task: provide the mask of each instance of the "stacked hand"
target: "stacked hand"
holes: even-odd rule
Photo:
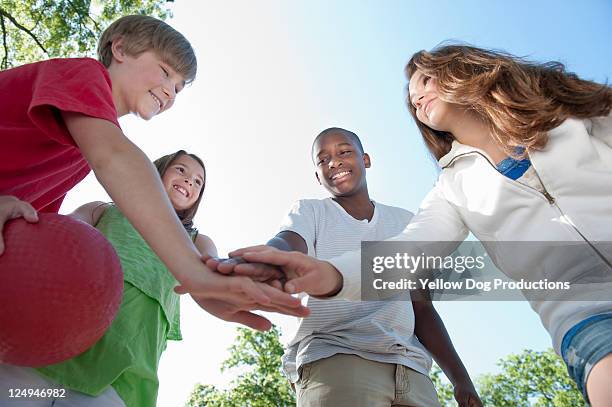
[[[206,268],[207,272],[199,273],[197,281],[183,282],[174,289],[179,294],[189,293],[197,304],[206,311],[213,315],[226,321],[235,322],[260,330],[267,330],[271,328],[271,322],[265,317],[249,312],[255,310],[271,311],[293,316],[304,317],[309,314],[308,308],[302,306],[300,300],[276,288],[261,282],[254,281],[244,276],[227,276]]]
[[[483,405],[471,381],[461,383],[454,383],[454,396],[456,400],[459,407],[482,407]]]
[[[280,287],[285,280],[284,291],[288,293],[295,293],[304,292],[316,296],[327,296],[336,294],[342,288],[342,276],[331,264],[298,252],[286,252],[264,245],[239,249],[230,253],[231,258],[223,260],[209,257],[205,258],[207,266],[222,273],[249,277],[255,281],[266,282],[276,287]]]
[[[229,259],[221,259],[208,256],[203,256],[206,265],[211,269],[230,278],[239,278],[248,279],[270,297],[271,301],[265,304],[250,301],[243,304],[243,308],[215,303],[205,302],[195,297],[196,302],[213,314],[223,319],[240,323],[258,329],[269,329],[271,323],[263,317],[248,311],[259,310],[278,312],[284,314],[304,317],[308,315],[308,309],[302,306],[299,300],[286,293],[296,293],[304,291],[312,295],[324,295],[338,291],[341,280],[340,274],[329,264],[297,252],[286,252],[267,246],[255,246],[241,249],[231,252]]]

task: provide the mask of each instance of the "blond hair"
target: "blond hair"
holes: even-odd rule
[[[137,56],[146,51],[153,51],[166,63],[185,78],[186,83],[192,82],[195,78],[197,70],[197,61],[194,51],[189,42],[183,35],[164,22],[153,17],[142,15],[129,15],[120,18],[113,22],[102,34],[99,41],[97,51],[100,62],[108,68],[113,60],[112,43],[119,38],[123,38],[123,51],[130,56]]]
[[[412,56],[405,69],[408,81],[417,70],[437,80],[439,97],[444,101],[464,106],[478,114],[488,125],[491,135],[508,154],[513,155],[517,146],[538,150],[544,147],[548,139],[547,132],[556,127],[569,117],[585,118],[608,115],[612,105],[612,89],[607,85],[581,79],[575,74],[566,71],[564,65],[558,62],[533,63],[509,54],[465,45],[445,45],[429,51],[422,50]],[[434,130],[417,120],[415,108],[410,102],[408,94],[408,107],[419,128],[425,142],[432,155],[438,160],[450,151],[453,137],[450,133]]]

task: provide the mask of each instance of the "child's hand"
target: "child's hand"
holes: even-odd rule
[[[334,295],[341,290],[343,282],[342,275],[330,263],[311,257],[299,252],[289,252],[283,251],[267,246],[258,246],[242,249],[238,252],[231,252],[239,255],[244,259],[250,263],[264,263],[279,266],[284,273],[288,281],[285,285],[285,291],[291,293],[305,292],[314,296],[329,296]],[[240,264],[235,267],[236,270],[248,266],[248,264]]]
[[[211,270],[216,271],[222,274],[230,275],[234,273],[234,266],[240,262],[243,262],[243,260],[239,258],[228,258],[214,257],[207,254],[202,254],[202,260]]]
[[[259,304],[253,301],[244,301],[239,304],[226,302],[192,295],[192,297],[201,308],[213,315],[226,321],[239,323],[258,330],[264,331],[271,329],[271,322],[266,318],[248,311],[257,310],[275,312],[298,317],[305,317],[309,315],[309,309],[301,305],[300,300],[276,289],[261,283],[257,283],[262,285],[262,290],[268,294],[271,299],[271,303],[267,306]]]
[[[466,383],[458,383],[454,385],[454,396],[457,402],[459,407],[482,407],[483,405],[471,381]]]
[[[197,273],[190,274],[188,278],[184,278],[174,290],[179,294],[189,293],[205,311],[210,306],[210,313],[226,320],[237,322],[260,329],[266,329],[265,320],[257,316],[242,312],[256,309],[301,317],[309,315],[309,309],[303,306],[300,300],[275,287],[262,283],[256,282],[247,277],[241,276],[228,276],[216,272],[207,267],[198,259],[200,267]],[[218,304],[224,302],[225,305]]]
[[[5,247],[2,233],[4,225],[7,221],[21,217],[22,217],[27,221],[33,223],[38,221],[38,216],[36,211],[28,202],[22,201],[13,196],[0,196],[0,256],[4,251]]]
[[[270,329],[272,325],[270,321],[264,317],[244,310],[232,304],[221,301],[202,298],[192,295],[193,300],[203,309],[212,315],[225,321],[238,323],[260,331],[266,331]]]
[[[246,276],[256,281],[263,282],[267,282],[284,278],[284,273],[276,266],[259,263],[248,263],[241,257],[233,253],[239,253],[240,251],[230,253],[231,258],[225,259],[205,255],[201,257],[208,267],[223,274],[233,274]],[[244,265],[244,266],[236,267],[239,265]]]

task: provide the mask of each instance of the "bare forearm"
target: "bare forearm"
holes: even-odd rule
[[[156,171],[144,153],[135,146],[128,144],[123,149],[114,152],[112,163],[108,161],[101,161],[93,168],[97,178],[105,188],[116,204],[178,280],[182,281],[188,276],[187,272],[195,263],[201,267],[198,252],[176,216],[167,196],[162,186]]]

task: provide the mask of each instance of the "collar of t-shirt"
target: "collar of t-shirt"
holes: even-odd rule
[[[355,218],[346,212],[346,210],[337,202],[331,198],[326,198],[331,201],[333,205],[337,207],[337,208],[342,214],[344,216],[355,222],[363,224],[374,225],[377,223],[378,217],[378,206],[374,200],[370,200],[374,206],[374,212],[371,220],[365,219],[360,220]]]

